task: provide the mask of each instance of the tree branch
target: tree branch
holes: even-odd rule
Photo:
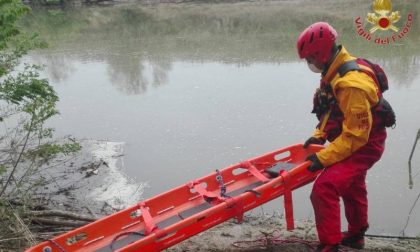
[[[13,176],[16,171],[18,164],[19,164],[27,145],[30,135],[31,134],[34,120],[34,114],[31,119],[31,121],[30,125],[28,129],[28,133],[27,133],[25,141],[18,158],[15,163],[13,168],[7,180],[0,193],[0,197],[2,196],[6,189],[8,185],[14,176]]]
[[[42,211],[32,211],[28,213],[29,216],[40,217],[61,217],[73,220],[77,220],[90,222],[95,221],[98,219],[96,218],[90,217],[85,215],[77,214],[70,212],[58,210],[44,210]]]
[[[88,223],[83,221],[66,220],[62,220],[45,218],[35,217],[36,218],[32,218],[32,222],[38,223],[38,224],[54,226],[67,227],[79,227],[84,225]]]

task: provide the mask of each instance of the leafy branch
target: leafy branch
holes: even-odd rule
[[[33,209],[33,200],[38,188],[43,188],[48,182],[42,175],[38,174],[44,164],[51,162],[58,155],[67,155],[78,151],[82,147],[76,142],[60,144],[53,140],[53,129],[45,127],[45,121],[58,114],[56,107],[59,98],[47,79],[41,78],[39,73],[42,68],[38,66],[25,64],[23,70],[15,70],[21,64],[20,59],[32,49],[45,47],[45,43],[40,40],[36,34],[23,34],[18,24],[20,19],[31,10],[19,0],[0,0],[0,121],[4,126],[4,131],[0,132],[0,216],[3,224],[0,228],[0,234],[4,241],[10,242],[13,247],[23,239],[13,240],[18,236],[28,237],[30,232],[26,225],[30,224],[30,218],[22,219],[18,216],[26,216],[27,212]],[[30,243],[34,239],[25,239]]]

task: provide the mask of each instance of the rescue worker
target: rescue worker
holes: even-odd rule
[[[338,251],[340,244],[361,250],[364,246],[364,234],[368,227],[368,208],[367,193],[365,181],[367,171],[380,159],[383,152],[386,136],[386,130],[378,114],[373,109],[382,96],[373,77],[364,71],[349,71],[342,76],[338,72],[343,63],[355,60],[343,46],[336,44],[337,33],[333,27],[323,21],[311,25],[300,34],[297,41],[297,49],[300,58],[306,60],[310,70],[321,75],[320,87],[315,91],[313,113],[317,114],[319,121],[313,135],[304,144],[305,149],[309,144],[324,144],[327,140],[331,143],[320,151],[306,158],[312,162],[308,169],[313,172],[324,169],[314,183],[310,198],[314,209],[317,232],[320,244],[315,251]],[[348,224],[348,231],[341,233],[340,210],[340,196],[344,202],[345,214]]]

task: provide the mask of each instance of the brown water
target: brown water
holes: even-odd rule
[[[311,135],[317,119],[310,113],[313,93],[320,77],[308,70],[305,63],[297,59],[294,47],[295,39],[301,30],[313,21],[324,18],[334,24],[342,35],[340,40],[351,52],[381,63],[390,76],[391,88],[385,95],[395,108],[397,115],[397,128],[389,131],[386,150],[381,161],[368,173],[370,233],[401,234],[411,208],[420,191],[420,149],[416,149],[412,162],[414,187],[410,190],[408,184],[408,158],[420,125],[420,73],[420,36],[420,23],[416,19],[408,36],[397,44],[380,46],[369,43],[357,35],[353,23],[353,17],[367,14],[369,4],[362,4],[351,13],[342,16],[343,9],[336,7],[336,14],[326,14],[321,6],[332,9],[328,1],[298,1],[288,3],[214,5],[190,5],[139,7],[122,7],[37,11],[24,23],[45,36],[51,45],[49,49],[38,51],[28,56],[26,61],[45,64],[44,76],[50,79],[60,97],[58,107],[61,114],[49,122],[58,135],[72,134],[74,137],[125,142],[124,162],[121,166],[129,177],[138,182],[148,182],[150,186],[142,197],[147,198],[226,166],[285,146],[301,142]],[[294,193],[296,218],[305,219],[314,216],[309,199],[310,185]],[[416,235],[420,233],[420,201],[412,210],[405,235]],[[281,201],[277,200],[263,207],[265,212],[282,211]],[[393,2],[404,13],[412,9],[416,17],[418,6],[414,2],[404,5]],[[316,12],[309,14],[305,10],[311,3]]]

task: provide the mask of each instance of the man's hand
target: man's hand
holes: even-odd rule
[[[316,144],[323,145],[325,144],[325,140],[323,139],[318,138],[314,137],[311,137],[307,140],[306,140],[303,146],[304,150],[305,149],[311,144]]]
[[[316,154],[312,154],[306,158],[306,161],[311,161],[312,163],[307,169],[312,172],[315,172],[324,168],[323,164],[320,162]]]

